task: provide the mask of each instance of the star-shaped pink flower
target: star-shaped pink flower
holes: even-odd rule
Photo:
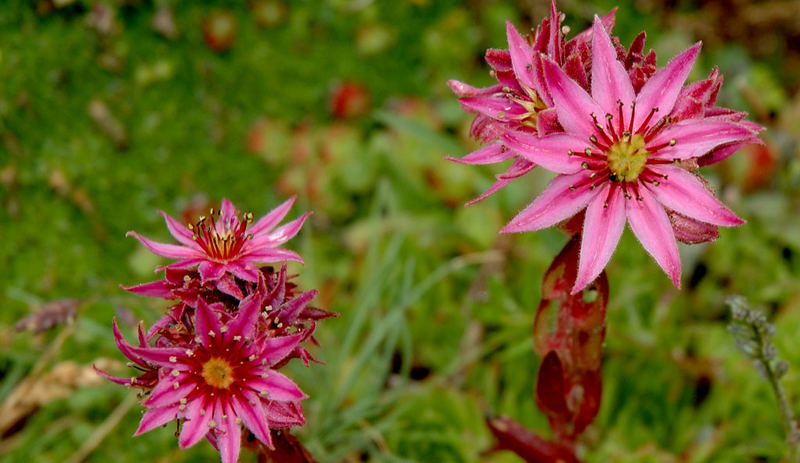
[[[529,161],[559,174],[538,197],[501,231],[508,233],[539,230],[556,224],[585,210],[578,273],[572,292],[580,291],[598,276],[609,260],[620,238],[626,222],[642,244],[679,288],[681,268],[675,235],[667,211],[673,211],[700,222],[717,226],[733,226],[744,223],[716,198],[700,177],[686,169],[697,166],[697,159],[721,147],[734,146],[753,140],[761,127],[707,114],[675,122],[671,116],[686,79],[699,53],[699,43],[675,57],[665,68],[656,71],[637,93],[599,17],[595,17],[592,40],[591,95],[549,58],[543,60],[543,72],[563,132],[540,137],[519,132],[506,132],[501,139],[511,149]]]
[[[279,248],[298,233],[310,212],[277,228],[278,223],[284,218],[294,203],[294,197],[286,201],[253,224],[253,216],[249,213],[238,216],[232,203],[224,198],[219,212],[212,210],[209,216],[204,216],[196,223],[187,227],[162,211],[169,232],[180,244],[170,244],[154,242],[132,231],[127,234],[136,238],[155,254],[178,261],[168,265],[167,268],[187,269],[196,267],[203,281],[213,280],[226,287],[232,287],[231,275],[249,282],[258,282],[258,270],[254,264],[285,261],[290,260],[304,262],[296,252]]]
[[[269,429],[304,424],[304,418],[299,401],[307,397],[293,381],[273,368],[293,352],[306,335],[302,333],[278,337],[265,336],[257,330],[262,295],[255,295],[242,301],[237,315],[224,324],[219,319],[220,313],[199,298],[194,320],[196,338],[192,344],[176,347],[131,346],[115,331],[117,342],[125,355],[138,365],[159,367],[159,377],[143,403],[147,408],[135,436],[177,419],[182,423],[179,438],[180,448],[188,448],[206,436],[220,452],[223,463],[234,463],[238,461],[243,425],[268,447],[273,448]],[[137,385],[138,380],[132,380],[131,384]]]

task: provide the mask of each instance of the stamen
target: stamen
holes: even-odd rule
[[[631,133],[633,132],[633,126],[635,118],[635,111],[636,107],[635,102],[635,101],[631,102],[631,117],[629,123],[628,132]]]
[[[654,107],[643,122],[639,127],[636,132],[638,133],[640,132],[647,127],[647,125],[650,121],[654,114],[659,111],[659,107]]]

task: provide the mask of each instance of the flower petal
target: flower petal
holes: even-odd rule
[[[509,132],[502,137],[504,142],[519,155],[548,170],[563,174],[573,174],[582,170],[580,157],[568,154],[572,151],[580,152],[591,146],[577,137],[567,134],[554,134],[544,137],[539,137],[519,132]]]
[[[282,221],[291,208],[296,198],[295,196],[292,196],[259,220],[248,229],[249,233],[255,236],[263,232],[273,228]]]
[[[506,21],[506,30],[513,71],[519,82],[531,89],[535,88],[532,78],[532,73],[533,65],[532,61],[533,57],[533,50],[526,40],[518,32],[510,21]]]
[[[237,261],[227,265],[226,267],[229,272],[238,278],[246,281],[257,282],[259,277],[259,272],[250,262],[271,262],[278,261],[278,259],[274,260],[267,259],[261,260],[247,256]],[[269,249],[263,251],[264,253],[274,251],[277,253],[270,253],[270,255],[280,254],[279,251],[285,251],[283,250],[273,250]]]
[[[152,252],[157,255],[168,258],[179,259],[196,258],[204,256],[195,249],[180,245],[168,244],[152,241],[144,237],[133,231],[129,231],[125,236],[132,236],[138,240],[148,248]]]
[[[636,111],[633,128],[638,129],[654,108],[658,108],[657,117],[653,117],[649,124],[654,125],[659,119],[668,116],[673,108],[683,85],[687,78],[699,54],[701,44],[697,43],[672,59],[665,68],[658,70],[653,76],[649,78],[636,97]]]
[[[220,222],[226,222],[237,216],[236,215],[236,211],[235,207],[231,201],[224,197],[221,202],[221,209]]]
[[[232,404],[236,414],[250,431],[263,443],[273,449],[270,433],[269,424],[261,399],[256,394],[251,391],[241,391],[246,396],[242,398],[234,396],[232,400]]]
[[[158,427],[162,426],[176,418],[177,412],[177,407],[161,407],[159,408],[149,408],[145,413],[136,432],[132,435],[135,437]]]
[[[294,335],[265,338],[261,343],[261,350],[259,357],[266,361],[266,366],[272,366],[279,362],[292,352],[297,345],[304,337],[305,333],[298,333]]]
[[[147,399],[142,403],[146,406],[155,408],[164,407],[178,403],[181,399],[186,397],[189,393],[195,389],[196,385],[193,381],[189,382],[185,381],[190,378],[185,374],[174,377],[171,376],[162,378],[160,380]],[[174,387],[177,383],[178,387]]]
[[[198,303],[195,314],[196,333],[200,336],[203,346],[208,347],[210,344],[210,338],[221,334],[221,324],[213,309],[207,304],[203,298],[198,298]]]
[[[493,142],[460,158],[448,157],[444,159],[464,164],[490,164],[504,161],[513,157],[514,157],[514,153],[508,149],[500,142]]]
[[[500,233],[513,233],[529,231],[534,231],[551,226],[572,216],[584,208],[597,193],[596,189],[592,190],[587,186],[580,187],[573,190],[569,188],[588,178],[589,173],[585,172],[569,175],[560,175],[555,178],[534,201],[516,216],[502,229]]]
[[[528,113],[524,107],[510,100],[504,95],[491,96],[471,97],[460,98],[460,104],[469,111],[478,112],[496,120],[506,121],[511,119],[515,119]]]
[[[173,237],[182,244],[188,247],[199,250],[199,246],[193,239],[193,233],[185,226],[167,214],[163,211],[158,211],[163,217],[167,226],[168,230]]]
[[[162,298],[170,300],[176,297],[172,294],[172,286],[167,280],[159,280],[152,282],[128,287],[121,285],[121,288],[125,290],[142,296]]]
[[[256,325],[263,300],[263,291],[256,291],[240,302],[238,314],[228,325],[229,331],[231,336],[241,336],[246,339],[252,338]],[[258,285],[263,288],[263,285]]]
[[[692,119],[679,122],[664,129],[646,145],[650,147],[667,144],[675,139],[675,145],[667,146],[650,155],[649,159],[671,160],[676,159],[682,160],[702,156],[719,146],[735,142],[746,141],[752,137],[752,132],[746,127],[740,123],[711,119]]]
[[[260,393],[267,393],[266,397],[270,400],[287,401],[293,401],[302,399],[307,397],[293,381],[283,374],[271,369],[267,374],[266,378],[261,377],[248,381],[248,385],[256,390]]]
[[[607,33],[600,18],[595,15],[593,27],[592,50],[592,73],[591,88],[592,96],[607,114],[617,115],[619,110],[618,101],[623,103],[624,120],[629,121],[631,112],[630,103],[635,99],[635,93],[628,74],[622,64],[617,58],[617,51]]]
[[[544,75],[558,115],[558,120],[567,133],[587,139],[596,131],[591,115],[594,114],[598,117],[602,117],[605,112],[592,98],[555,63],[549,59],[543,59]]]
[[[304,263],[303,259],[296,252],[285,249],[277,249],[268,248],[264,249],[260,249],[247,252],[237,264],[241,264],[242,261],[246,261],[263,263],[267,263],[287,261],[294,261]],[[230,271],[241,278],[247,279],[237,274],[231,269]],[[257,281],[255,280],[248,280],[249,281]]]
[[[454,79],[450,79],[447,83],[451,90],[455,93],[457,97],[485,96],[500,93],[502,92],[502,84],[497,84],[486,87],[478,88]]]
[[[643,246],[655,259],[658,264],[671,279],[676,288],[680,288],[681,265],[677,245],[670,222],[663,208],[646,188],[639,188],[638,194],[640,199],[632,198],[625,201],[626,210],[629,226]]]
[[[665,178],[656,187],[651,183],[645,183],[646,187],[650,190],[658,201],[665,206],[687,216],[710,224],[729,227],[744,224],[743,220],[739,218],[715,197],[711,191],[695,175],[677,166],[663,165],[665,166],[652,167],[651,170]]]
[[[237,299],[237,300],[241,300],[244,296],[241,290],[235,281],[231,274],[226,273],[216,281],[215,284],[216,288],[225,294],[229,295]]]
[[[306,212],[302,216],[279,227],[267,234],[262,234],[252,239],[248,247],[253,247],[260,248],[267,245],[273,247],[284,243],[297,235],[306,220],[313,212]]]
[[[179,438],[179,446],[184,449],[193,446],[203,438],[209,430],[209,422],[211,421],[214,409],[213,403],[205,404],[205,399],[201,397],[188,403],[185,415],[187,419],[183,422]]]
[[[496,175],[497,181],[487,190],[478,197],[466,203],[465,206],[470,206],[483,200],[501,189],[510,183],[515,179],[529,172],[537,166],[524,158],[518,157],[510,167],[502,174]]]
[[[237,463],[239,458],[241,443],[241,425],[236,422],[236,416],[231,405],[226,404],[222,413],[216,420],[220,430],[216,432],[217,446],[223,463]]]
[[[624,198],[622,188],[616,185],[606,184],[587,207],[582,236],[580,254],[576,280],[572,290],[572,294],[579,292],[596,278],[606,266],[618,243],[624,229],[626,219]]]
[[[210,261],[202,261],[198,267],[198,271],[203,281],[210,281],[217,280],[225,274],[226,266],[222,264],[216,262]]]

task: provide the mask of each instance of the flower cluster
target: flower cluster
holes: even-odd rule
[[[715,68],[706,80],[683,86],[701,48],[699,43],[673,58],[664,69],[657,69],[654,51],[644,54],[645,34],[641,32],[627,50],[610,34],[613,23],[613,12],[601,19],[596,16],[592,27],[566,43],[562,35],[561,18],[553,1],[550,15],[528,40],[508,24],[509,50],[489,50],[486,57],[499,83],[481,90],[452,80],[451,85],[465,110],[476,113],[471,134],[488,145],[455,161],[470,164],[489,164],[515,159],[512,165],[477,202],[538,166],[559,174],[545,190],[501,231],[507,233],[539,230],[576,218],[570,225],[580,230],[582,237],[579,267],[572,291],[576,294],[598,276],[612,256],[626,223],[677,287],[680,283],[681,269],[676,240],[691,243],[714,240],[718,235],[717,226],[736,226],[744,222],[718,201],[704,180],[695,173],[698,168],[725,159],[747,143],[758,143],[762,126],[743,120],[746,114],[714,105],[723,79]]]
[[[99,372],[115,383],[142,389],[145,412],[135,436],[175,420],[180,423],[179,445],[185,449],[206,437],[220,453],[224,463],[237,462],[244,433],[248,432],[266,447],[274,448],[270,430],[302,425],[305,421],[300,401],[307,397],[292,380],[277,370],[293,358],[300,358],[307,364],[314,359],[303,346],[304,341],[314,342],[312,335],[317,321],[336,314],[309,305],[316,295],[316,290],[302,292],[287,274],[285,262],[277,271],[271,266],[256,265],[288,260],[303,261],[295,252],[277,248],[297,234],[308,214],[277,228],[291,207],[293,200],[287,201],[252,225],[252,214],[238,215],[229,200],[223,200],[221,209],[186,227],[162,212],[168,228],[180,245],[156,243],[133,232],[129,232],[157,255],[180,260],[159,269],[164,271],[164,279],[124,289],[137,294],[176,301],[163,317],[146,330],[140,325],[137,345],[132,345],[123,337],[115,320],[113,326],[116,344],[138,372],[137,376],[120,378]]]

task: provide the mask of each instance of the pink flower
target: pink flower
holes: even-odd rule
[[[196,224],[186,227],[162,211],[168,230],[180,245],[153,242],[132,231],[128,232],[128,236],[133,236],[154,253],[160,256],[179,260],[166,267],[173,269],[187,269],[197,267],[203,281],[212,280],[218,281],[217,286],[232,288],[231,275],[244,280],[254,282],[258,281],[258,270],[254,264],[292,260],[303,263],[302,257],[292,251],[278,248],[298,233],[310,212],[277,228],[274,227],[286,216],[294,201],[292,197],[250,226],[253,219],[252,214],[248,213],[237,216],[234,206],[229,200],[223,199],[221,209],[216,215],[213,209],[208,217],[202,216]]]
[[[673,110],[680,108],[682,87],[699,53],[699,43],[675,57],[664,69],[659,70],[637,91],[600,19],[595,17],[592,40],[591,96],[552,59],[543,59],[543,73],[563,132],[540,137],[520,132],[508,132],[502,136],[503,142],[525,159],[559,174],[537,198],[505,227],[502,232],[534,231],[554,225],[585,210],[579,265],[573,293],[581,290],[598,276],[609,260],[619,240],[626,222],[648,252],[679,288],[681,269],[675,234],[667,212],[674,211],[695,221],[714,226],[733,226],[744,223],[716,198],[700,177],[689,171],[697,168],[697,159],[722,147],[736,146],[756,139],[760,126],[738,122],[734,118],[714,115],[712,111],[699,111],[691,118],[674,121]]]
[[[467,205],[481,201],[516,179],[531,171],[537,165],[507,147],[500,139],[505,133],[516,132],[543,135],[562,130],[558,123],[553,101],[544,79],[542,68],[543,56],[547,56],[564,68],[567,74],[588,86],[587,74],[591,56],[588,44],[588,29],[566,43],[560,29],[563,15],[557,12],[555,1],[551,1],[551,16],[545,19],[535,30],[531,43],[515,29],[511,22],[506,23],[508,50],[489,49],[486,53],[486,59],[499,83],[485,88],[477,88],[456,80],[451,80],[447,83],[458,97],[463,109],[476,115],[471,128],[471,135],[487,145],[461,158],[447,158],[454,161],[467,164],[491,164],[513,159],[512,165],[502,174],[498,175],[495,185]],[[605,27],[610,31],[615,21],[615,9],[602,19]],[[640,54],[629,58],[631,68],[639,66],[644,59]]]
[[[281,428],[305,423],[299,402],[305,395],[289,378],[274,370],[274,366],[285,359],[307,335],[301,333],[278,337],[269,337],[257,330],[262,296],[258,295],[242,301],[237,315],[223,324],[220,319],[224,314],[199,298],[194,320],[194,330],[196,337],[191,344],[169,347],[130,346],[115,329],[115,337],[123,353],[137,365],[145,367],[157,366],[159,370],[158,380],[143,403],[147,408],[135,436],[177,419],[181,422],[179,445],[186,449],[206,436],[219,451],[224,463],[235,463],[238,459],[243,424],[259,441],[272,448],[270,428]]]

